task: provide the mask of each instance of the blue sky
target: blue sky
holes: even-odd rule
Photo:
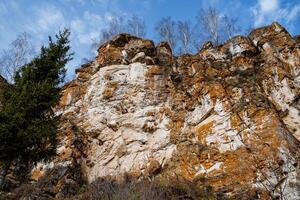
[[[80,65],[82,59],[91,55],[91,44],[95,38],[99,37],[100,32],[114,16],[130,17],[134,14],[145,20],[147,28],[147,37],[156,40],[158,39],[154,31],[154,26],[159,19],[166,16],[170,16],[175,20],[188,20],[193,21],[199,10],[211,6],[215,7],[222,13],[238,19],[238,26],[243,30],[268,24],[273,21],[277,21],[284,25],[292,35],[300,34],[300,1],[298,0],[227,0],[121,0],[19,0],[0,0],[0,51],[7,48],[10,42],[15,39],[19,33],[26,32],[32,36],[32,40],[37,49],[42,44],[47,42],[48,35],[52,35],[64,27],[70,27],[72,32],[71,39],[72,50],[75,52],[75,57],[68,67],[68,74],[70,78],[74,73],[74,69]]]

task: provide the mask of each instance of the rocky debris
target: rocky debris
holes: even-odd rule
[[[56,166],[80,166],[82,175],[86,181],[90,183],[100,178],[116,180],[128,175],[137,180],[148,179],[165,182],[171,180],[176,182],[189,181],[198,189],[209,187],[226,197],[233,199],[274,199],[278,198],[297,199],[300,195],[299,147],[300,133],[299,120],[300,56],[299,45],[279,23],[274,23],[269,26],[253,30],[248,37],[238,36],[229,40],[223,45],[213,47],[211,43],[206,43],[198,54],[174,57],[168,43],[161,43],[155,47],[153,42],[125,34],[121,34],[99,48],[96,60],[77,70],[77,79],[71,82],[63,88],[61,100],[55,112],[62,117],[61,127],[59,135],[60,146],[58,150],[58,156],[52,165],[44,168],[50,170]],[[52,187],[56,188],[58,183],[54,181]],[[58,195],[55,189],[53,195]],[[62,182],[68,185],[69,181]]]

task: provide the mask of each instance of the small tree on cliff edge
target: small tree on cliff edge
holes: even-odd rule
[[[3,106],[0,112],[0,163],[1,167],[0,176],[0,188],[4,183],[5,177],[9,168],[12,164],[17,165],[20,163],[35,163],[42,160],[47,160],[56,153],[56,137],[58,120],[53,113],[52,107],[58,102],[60,86],[64,79],[66,71],[65,67],[66,63],[72,59],[72,54],[68,53],[70,49],[69,40],[70,31],[66,29],[55,36],[57,40],[53,41],[49,36],[49,43],[48,47],[42,46],[40,54],[29,63],[23,66],[15,75],[13,85],[5,85],[2,89],[4,92],[1,101]]]

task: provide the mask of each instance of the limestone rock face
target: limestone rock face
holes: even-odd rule
[[[167,181],[190,181],[199,187],[211,186],[217,193],[222,193],[230,198],[259,199],[270,199],[278,197],[286,199],[298,199],[300,195],[299,147],[300,133],[300,118],[299,114],[300,104],[300,53],[299,44],[279,23],[274,23],[269,26],[252,31],[248,37],[237,36],[229,40],[223,45],[216,47],[207,44],[198,54],[174,57],[168,45],[164,42],[155,47],[152,41],[141,39],[123,33],[100,47],[98,56],[94,62],[85,65],[77,71],[77,78],[63,88],[61,101],[56,109],[57,115],[61,116],[61,126],[59,136],[60,146],[58,150],[59,155],[53,163],[40,165],[39,170],[51,169],[56,166],[72,168],[79,165],[83,175],[89,183],[100,177],[122,181],[122,177],[128,176],[137,180],[148,178]]]

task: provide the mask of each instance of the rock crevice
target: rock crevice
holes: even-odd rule
[[[149,178],[159,180],[187,180],[193,182],[199,188],[209,186],[231,198],[257,198],[268,199],[275,198],[296,199],[300,196],[299,161],[300,119],[299,115],[300,57],[299,41],[293,37],[277,22],[270,25],[254,30],[247,36],[236,36],[222,45],[214,47],[208,43],[195,55],[174,56],[168,44],[163,42],[155,46],[152,41],[125,34],[119,35],[99,48],[96,60],[77,69],[77,78],[63,88],[61,100],[55,111],[62,118],[59,136],[60,144],[58,151],[59,156],[54,160],[52,165],[46,164],[43,169],[50,169],[56,166],[72,166],[76,160],[88,183],[100,178],[108,178],[120,181],[125,176],[138,180]],[[81,146],[75,145],[73,141],[78,141]]]

